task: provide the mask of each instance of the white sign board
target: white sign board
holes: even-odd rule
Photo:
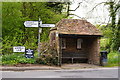
[[[25,52],[25,47],[23,46],[14,46],[13,48],[13,52]]]
[[[38,21],[25,21],[24,23],[25,27],[38,27]]]
[[[42,24],[41,27],[55,27],[55,24]]]

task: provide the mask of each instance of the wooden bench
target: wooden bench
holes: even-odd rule
[[[72,64],[74,61],[74,59],[87,59],[87,57],[62,57],[62,59],[72,59]]]

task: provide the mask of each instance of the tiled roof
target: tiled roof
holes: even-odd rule
[[[57,23],[55,28],[54,29],[56,28],[59,33],[66,34],[74,34],[87,35],[102,35],[100,31],[93,25],[85,20],[75,19],[63,19]]]

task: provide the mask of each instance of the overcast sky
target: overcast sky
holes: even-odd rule
[[[109,1],[107,0],[85,0],[87,1],[83,0],[75,0],[71,1],[74,3],[70,6],[71,9],[75,9],[77,7],[79,2],[82,2],[79,8],[74,12],[71,12],[81,17],[82,18],[83,18],[90,22],[94,24],[101,24],[108,23],[109,17],[109,13],[108,6],[107,6],[103,4],[102,4],[98,6],[93,10],[92,9],[98,4],[102,2]],[[79,19],[79,17],[75,17],[74,15],[74,19]]]

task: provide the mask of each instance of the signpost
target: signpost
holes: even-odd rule
[[[38,56],[40,56],[40,49],[39,51],[40,48],[40,44],[39,46],[40,40],[40,33],[42,32],[42,28],[40,27],[55,27],[55,25],[53,24],[42,24],[42,21],[39,17],[39,21],[25,21],[24,23],[25,27],[38,27],[39,28],[38,33]]]
[[[39,21],[38,25],[39,23],[38,28],[39,26],[38,35],[38,56],[40,56],[40,43],[39,45],[40,41],[40,33],[42,32],[42,28],[40,28],[42,24],[42,22],[40,18],[39,17]]]
[[[14,46],[13,48],[13,52],[25,52],[25,47],[23,46]]]

